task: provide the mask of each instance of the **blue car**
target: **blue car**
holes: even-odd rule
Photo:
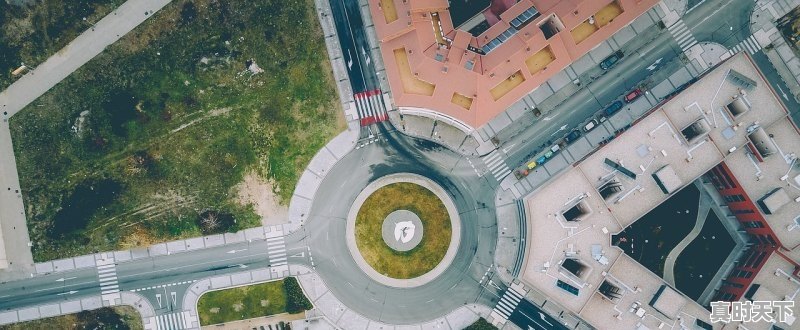
[[[604,110],[605,114],[610,117],[612,115],[619,111],[623,107],[623,103],[620,101],[615,101]]]

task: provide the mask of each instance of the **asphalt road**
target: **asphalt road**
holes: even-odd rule
[[[553,317],[545,313],[537,306],[526,300],[521,300],[519,304],[512,314],[508,317],[510,321],[522,329],[545,330],[555,330],[568,329]]]
[[[388,323],[405,324],[439,317],[465,304],[477,302],[491,306],[499,299],[497,290],[479,283],[488,268],[492,265],[497,236],[497,230],[494,209],[494,187],[484,178],[477,177],[472,168],[462,156],[433,143],[408,137],[393,130],[389,124],[381,123],[381,142],[355,150],[340,160],[327,175],[316,194],[309,218],[304,226],[317,271],[333,294],[351,309],[374,320]],[[347,213],[359,192],[371,182],[380,177],[397,172],[409,172],[426,176],[443,187],[452,198],[460,215],[462,225],[461,240],[455,260],[443,274],[427,284],[414,288],[401,289],[384,286],[368,278],[358,267],[352,258],[344,240]]]
[[[665,28],[655,39],[639,49],[626,51],[626,56],[611,70],[576,93],[544,117],[530,124],[525,130],[511,138],[501,142],[500,148],[507,155],[506,162],[511,168],[519,167],[529,161],[533,155],[554,143],[573,129],[579,127],[590,118],[595,117],[603,108],[614,100],[619,99],[634,86],[642,82],[647,82],[651,73],[647,67],[661,57],[663,65],[654,74],[665,76],[678,69],[680,50],[672,35]],[[713,41],[731,48],[750,36],[750,15],[754,6],[753,1],[739,0],[707,0],[682,17],[682,20],[699,41]],[[759,52],[753,56],[754,60],[778,94],[789,90],[783,83],[763,53]],[[792,97],[781,99],[796,119],[800,119],[800,106]],[[561,127],[567,128],[560,132]],[[655,26],[650,29],[659,29]]]
[[[310,248],[317,271],[337,298],[354,311],[372,319],[388,323],[407,323],[436,318],[466,303],[480,303],[494,307],[503,289],[485,285],[488,281],[482,277],[492,265],[497,236],[494,206],[495,182],[476,175],[464,157],[438,145],[399,134],[387,123],[377,124],[381,141],[353,151],[340,160],[321,183],[304,229],[287,237],[287,254],[291,256]],[[383,175],[407,171],[423,175],[440,184],[453,198],[461,216],[462,239],[456,259],[440,278],[420,287],[402,290],[381,285],[366,277],[351,258],[344,240],[345,217],[353,200],[368,183]],[[187,284],[161,287],[166,284],[193,281],[217,275],[236,272],[248,267],[257,268],[270,266],[265,241],[254,241],[121,263],[116,266],[121,291],[157,287],[141,291],[162,314],[179,308]],[[507,150],[509,165],[521,164],[531,150],[545,144],[561,126],[576,127],[604,106],[650,75],[646,68],[660,57],[664,63],[677,63],[679,48],[666,29],[650,44],[635,52],[631,52],[612,70],[573,96],[552,113],[550,121],[538,121],[503,145]],[[0,284],[0,310],[22,307],[100,294],[97,268],[88,268]],[[682,19],[700,41],[714,40],[731,47],[749,35],[749,11],[753,2],[744,0],[707,0]],[[354,92],[378,88],[377,78],[364,52],[369,49],[356,0],[330,0],[343,52],[354,62],[350,74]],[[512,322],[538,329],[533,323],[552,319],[537,319],[538,310],[524,300],[511,317]],[[776,90],[787,90],[762,54],[756,54],[754,58]],[[163,302],[160,308],[155,294],[169,297],[173,291],[178,298],[175,303]],[[311,265],[307,255],[289,258],[289,263]],[[799,108],[795,100],[781,99],[796,112]],[[675,67],[665,64],[662,69],[667,71]]]
[[[118,263],[116,270],[121,291],[153,287],[159,288],[137,292],[149,299],[159,314],[180,309],[184,292],[190,283],[162,288],[158,286],[174,283],[190,282],[222,274],[238,272],[246,268],[258,268],[270,266],[266,242],[262,240],[210,248],[192,252],[179,253]],[[100,296],[100,290],[97,268],[93,267],[41,276],[0,284],[0,310],[14,309],[29,306],[88,296]],[[289,235],[287,239],[287,255],[290,256],[306,250],[297,246],[298,235]],[[172,292],[176,293],[176,304],[168,304],[164,298],[160,308],[155,294],[160,294],[164,297],[170,297]],[[289,262],[308,264],[308,259],[294,257]],[[291,243],[295,248],[288,248]]]
[[[354,95],[360,92],[375,90],[380,88],[379,83],[369,51],[370,47],[359,7],[358,1],[354,0],[330,0],[331,12],[333,16],[345,63],[348,67],[348,73]]]

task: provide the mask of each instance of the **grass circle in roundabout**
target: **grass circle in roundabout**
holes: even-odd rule
[[[451,222],[448,211],[443,202],[429,189],[411,182],[396,182],[379,188],[369,195],[359,209],[355,221],[355,239],[358,250],[367,264],[380,274],[395,279],[413,279],[428,273],[441,263],[450,245],[452,233]],[[382,227],[388,215],[399,210],[407,210],[418,216],[424,229],[424,233],[420,242],[413,249],[406,251],[397,251],[388,246],[382,237]]]

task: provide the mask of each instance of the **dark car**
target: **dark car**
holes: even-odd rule
[[[615,101],[610,105],[606,108],[604,110],[605,115],[609,117],[617,112],[623,107],[623,103],[620,101]]]
[[[643,95],[643,94],[642,90],[637,88],[638,89],[635,89],[626,95],[624,98],[627,103],[629,103],[633,101],[639,97]]]
[[[618,51],[603,60],[599,65],[603,70],[608,70],[612,68],[619,60],[623,58],[624,54],[622,52]]]
[[[578,139],[581,135],[581,131],[577,129],[576,129],[572,131],[565,137],[565,142],[568,144],[573,142]]]

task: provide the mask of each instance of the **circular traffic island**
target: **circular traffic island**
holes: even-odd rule
[[[365,273],[379,282],[393,287],[409,287],[418,286],[430,281],[443,272],[454,258],[460,235],[460,226],[458,216],[454,205],[442,188],[428,179],[418,175],[402,173],[380,178],[366,187],[357,198],[348,216],[348,247],[356,262]]]

